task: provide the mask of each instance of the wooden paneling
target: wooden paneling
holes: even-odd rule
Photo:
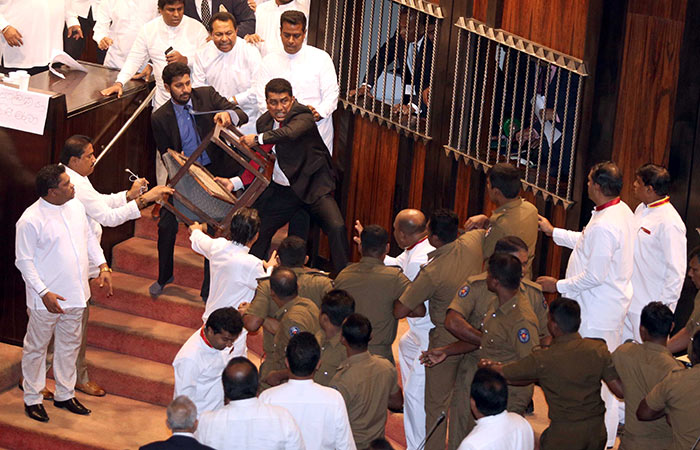
[[[489,0],[474,0],[473,5],[473,11],[472,15],[475,19],[485,23],[487,20],[487,13]]]

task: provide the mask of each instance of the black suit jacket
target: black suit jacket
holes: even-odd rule
[[[138,450],[215,450],[210,447],[202,444],[192,437],[180,435],[173,435],[168,440],[155,442],[143,446]]]
[[[225,7],[227,11],[235,17],[237,25],[237,36],[244,37],[249,34],[254,34],[256,25],[254,12],[249,7],[246,0],[212,0],[212,16],[219,11],[221,4]],[[197,12],[195,1],[201,2],[201,0],[185,0],[184,10],[184,14],[196,20],[202,22]]]
[[[181,140],[174,109],[171,100],[163,105],[152,115],[151,120],[154,138],[159,152],[163,153],[170,149],[177,151],[182,151]],[[193,88],[191,96],[194,111],[232,110],[239,116],[239,125],[246,123],[248,119],[247,115],[238,107],[224,98],[213,88],[209,86]],[[241,170],[239,165],[232,158],[216,145],[210,144],[206,150],[211,162],[208,168],[214,176],[229,177],[237,175]],[[201,140],[215,127],[213,119],[214,114],[207,114],[195,116],[196,127]]]
[[[334,190],[336,185],[336,178],[329,152],[320,135],[312,114],[308,107],[295,102],[290,111],[285,121],[281,123],[279,128],[272,130],[274,120],[269,112],[265,112],[256,122],[257,132],[263,134],[263,143],[275,145],[276,156],[280,167],[289,180],[291,187],[299,198],[304,202],[310,204]]]

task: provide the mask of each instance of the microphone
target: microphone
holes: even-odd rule
[[[446,417],[446,412],[442,411],[429,431],[419,447],[418,446],[418,450],[423,450],[425,446],[427,441],[435,431],[437,428]]]

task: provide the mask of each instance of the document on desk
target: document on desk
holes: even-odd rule
[[[51,94],[29,91],[24,91],[4,85],[0,85],[0,127],[14,129],[34,134],[43,135]]]

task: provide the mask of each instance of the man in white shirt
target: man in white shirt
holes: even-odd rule
[[[210,286],[209,294],[202,320],[206,322],[213,311],[228,306],[237,308],[244,303],[250,303],[254,297],[257,286],[257,279],[266,276],[266,263],[249,253],[251,247],[257,239],[260,221],[257,211],[251,208],[241,208],[234,213],[230,227],[230,240],[225,238],[212,238],[204,233],[204,226],[196,222],[189,227],[191,244],[194,251],[202,255],[210,261]],[[246,344],[247,331],[243,330],[236,342],[232,351],[234,356],[244,356],[247,350]],[[275,254],[270,259],[274,261]]]
[[[541,276],[536,280],[542,287],[544,292],[558,292],[564,297],[576,300],[581,308],[581,319],[580,334],[584,337],[604,339],[611,353],[621,344],[624,319],[632,299],[633,289],[631,280],[633,271],[634,243],[636,233],[633,213],[619,197],[622,187],[622,173],[614,163],[609,161],[596,164],[588,173],[588,195],[596,205],[589,223],[581,233],[553,227],[548,220],[540,216],[539,221],[540,230],[553,238],[556,244],[573,249],[567,265],[566,277],[560,280],[547,276]],[[607,446],[614,446],[618,422],[617,400],[607,387],[603,386],[602,395],[606,405],[605,419],[608,436]]]
[[[49,2],[45,0],[0,0],[0,28],[2,32],[1,47],[0,51],[3,61],[2,67],[6,69],[26,69],[32,74],[47,70],[53,50],[64,50],[63,38],[64,22],[68,29],[68,37],[78,39],[83,37],[81,29],[71,0],[53,0]]]
[[[270,53],[279,52],[284,51],[280,34],[280,17],[285,11],[294,10],[303,12],[308,19],[310,6],[308,0],[272,0],[255,7],[255,13],[256,21],[255,34],[246,36],[246,40],[250,43],[255,44],[257,48],[263,57]],[[306,44],[306,37],[304,41]]]
[[[185,0],[185,14],[190,17],[199,21],[209,30],[213,19],[213,15],[218,12],[227,12],[233,15],[238,26],[237,32],[239,37],[243,38],[255,32],[255,25],[256,21],[254,13],[248,5],[246,0]]]
[[[93,39],[97,44],[100,50],[106,50],[104,66],[117,69],[122,68],[142,26],[158,17],[157,0],[101,0],[93,10],[96,22],[93,31]]]
[[[290,82],[295,96],[298,102],[309,107],[312,112],[321,136],[331,155],[333,147],[333,124],[332,113],[337,109],[339,90],[336,73],[333,62],[327,53],[315,47],[304,44],[307,20],[302,11],[284,11],[280,18],[283,50],[266,55],[255,78],[255,89],[259,111],[266,111],[265,85],[274,78],[284,78]]]
[[[167,440],[155,442],[141,446],[139,450],[189,449],[190,450],[212,450],[211,447],[205,446],[199,443],[194,436],[197,426],[197,406],[186,396],[182,395],[175,398],[168,406],[166,412],[167,416],[166,425],[172,432],[172,436]]]
[[[174,398],[184,394],[196,404],[199,415],[207,411],[212,411],[224,406],[224,394],[221,381],[221,376],[226,365],[234,356],[232,346],[242,331],[243,325],[240,313],[233,307],[225,307],[213,311],[207,320],[205,325],[194,333],[185,343],[175,357],[173,364],[175,381],[174,390]]]
[[[211,40],[198,50],[195,56],[192,78],[192,87],[211,86],[221,95],[240,107],[248,116],[248,122],[239,129],[245,134],[256,133],[255,124],[260,114],[255,94],[252,87],[254,76],[260,65],[261,59],[259,52],[250,44],[241,39],[237,39],[237,25],[234,17],[228,12],[218,12],[211,17]]]
[[[476,420],[476,425],[473,429],[461,443],[457,450],[534,450],[534,433],[527,420],[517,414],[506,411],[508,388],[506,381],[501,375],[489,369],[482,368],[477,371],[471,385],[471,410]]]
[[[262,403],[284,407],[291,413],[300,429],[307,450],[335,449],[340,450],[355,450],[355,445],[343,397],[337,390],[317,384],[313,381],[314,374],[319,366],[321,349],[314,335],[308,332],[300,332],[291,338],[286,348],[285,364],[289,371],[289,380],[283,384],[266,390],[259,396]]]
[[[305,450],[304,442],[300,431],[291,414],[284,408],[265,404],[256,397],[258,386],[258,371],[254,364],[244,357],[237,357],[230,360],[222,375],[223,388],[227,404],[217,410],[208,412],[201,415],[198,428],[195,435],[201,443],[218,449],[294,450]]]
[[[91,263],[100,268],[99,282],[101,287],[106,284],[111,294],[112,288],[111,273],[95,235],[91,230],[83,205],[78,201],[71,201],[76,194],[64,167],[59,165],[49,165],[40,170],[36,178],[37,193],[42,197],[25,210],[16,225],[16,266],[21,272],[26,285],[27,309],[29,319],[23,347],[22,366],[25,411],[29,417],[45,423],[49,418],[42,404],[46,378],[45,366],[47,349],[54,336],[54,376],[56,383],[54,405],[79,415],[86,415],[91,412],[76,400],[74,388],[76,380],[76,360],[80,345],[81,321],[90,292],[88,281],[88,270]]]
[[[635,210],[634,270],[632,275],[633,295],[632,301],[626,317],[622,340],[633,339],[642,343],[639,328],[642,309],[651,301],[660,301],[674,311],[682,289],[686,268],[687,251],[686,228],[682,219],[671,203],[668,195],[671,179],[667,169],[653,164],[646,164],[637,170],[633,186],[635,195],[641,202]]]

